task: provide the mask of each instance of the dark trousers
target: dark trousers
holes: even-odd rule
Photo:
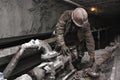
[[[77,49],[78,59],[80,58],[80,59],[84,56],[85,46],[85,42],[83,41],[79,42],[78,42],[76,46]]]

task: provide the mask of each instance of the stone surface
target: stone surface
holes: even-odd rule
[[[0,38],[3,38],[16,36],[20,36],[32,34],[44,33],[49,32],[54,30],[54,27],[56,23],[57,22],[59,17],[60,17],[61,13],[67,9],[70,9],[71,7],[69,5],[63,4],[61,0],[37,0],[40,2],[33,2],[36,0],[0,0]]]

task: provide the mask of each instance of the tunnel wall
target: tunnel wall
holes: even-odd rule
[[[67,9],[71,9],[71,7],[69,5],[63,4],[64,3],[60,0],[0,0],[0,38],[5,38],[19,36],[27,35],[32,34],[46,33],[54,30],[54,27],[60,15],[63,11]]]
[[[23,36],[26,35],[37,34],[50,32],[54,30],[56,23],[58,20],[61,14],[64,11],[68,9],[72,9],[76,6],[73,6],[64,2],[61,0],[0,0],[0,40],[1,40],[0,42],[3,43],[2,41],[4,41],[6,42],[3,38],[8,38],[7,42],[8,41],[9,41],[9,37]],[[104,48],[107,45],[112,41],[113,41],[116,36],[116,35],[119,31],[114,30],[115,26],[110,24],[116,24],[116,21],[113,20],[117,20],[116,19],[110,19],[104,20],[106,19],[101,18],[101,16],[97,16],[93,15],[91,17],[89,13],[89,21],[93,30],[98,30],[98,31],[94,32],[93,33],[96,44],[96,49],[100,48]],[[99,30],[100,29],[106,27],[110,27],[108,26],[113,26],[109,29],[100,31],[100,39],[98,39],[98,32]],[[117,30],[119,30],[119,26],[117,24],[116,26],[118,26]],[[111,20],[112,20],[112,22],[110,22]],[[5,45],[6,47],[6,44]]]

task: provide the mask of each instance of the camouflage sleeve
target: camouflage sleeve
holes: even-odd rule
[[[90,55],[94,54],[95,46],[95,44],[93,36],[90,28],[90,24],[88,23],[86,28],[85,37],[86,43],[86,47],[88,51],[89,55]]]
[[[68,11],[65,11],[61,16],[57,24],[56,23],[56,28],[55,32],[57,39],[57,45],[60,46],[65,45],[64,37],[64,33],[66,22],[68,18]]]

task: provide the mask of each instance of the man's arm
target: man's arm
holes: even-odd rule
[[[55,29],[57,40],[57,42],[58,46],[62,46],[65,45],[64,36],[64,31],[66,23],[68,19],[68,11],[65,11],[61,16],[56,26],[56,31]]]
[[[95,44],[93,36],[90,28],[90,24],[88,23],[86,24],[86,28],[85,35],[86,45],[89,55],[93,55],[94,57]]]

